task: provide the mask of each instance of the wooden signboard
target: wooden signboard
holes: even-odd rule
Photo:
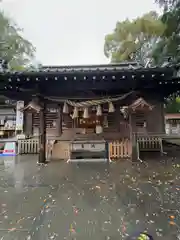
[[[98,125],[103,125],[103,116],[101,116],[91,115],[90,117],[86,119],[82,118],[79,118],[78,121],[78,127],[81,128],[95,128],[97,124]]]

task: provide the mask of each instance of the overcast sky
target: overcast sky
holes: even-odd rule
[[[33,43],[36,48],[36,58],[44,65],[54,65],[77,64],[91,64],[106,63],[108,60],[104,57],[103,48],[105,35],[113,30],[117,21],[123,20],[126,18],[134,18],[152,10],[157,10],[157,6],[153,4],[154,0],[3,0],[2,5],[6,13],[13,17],[20,27],[24,28],[24,36]]]

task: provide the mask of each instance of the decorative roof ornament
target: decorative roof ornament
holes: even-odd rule
[[[167,67],[172,65],[173,63],[173,58],[170,56],[166,57],[162,60],[164,60],[161,66],[163,67]]]
[[[128,107],[126,106],[124,106],[120,108],[120,112],[122,113],[124,118],[126,119],[128,116]]]
[[[0,58],[0,72],[8,71],[9,68],[8,63],[5,59]]]
[[[145,68],[151,67],[150,66],[150,65],[152,61],[152,59],[147,59],[146,63],[145,64]]]
[[[32,100],[30,103],[23,108],[22,107],[21,111],[32,110],[36,112],[37,113],[39,113],[42,109],[42,107],[38,104],[37,100]]]
[[[147,110],[145,109],[149,110],[152,110],[153,108],[153,106],[148,103],[142,98],[139,98],[133,102],[133,103],[128,107],[134,111],[139,110]]]

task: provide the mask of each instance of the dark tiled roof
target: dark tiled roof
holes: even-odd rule
[[[85,73],[89,73],[87,74],[94,73],[98,73],[96,72],[104,73],[102,72],[109,73],[123,72],[125,71],[134,73],[135,72],[147,72],[151,71],[156,72],[168,72],[174,70],[170,67],[158,67],[146,68],[136,62],[124,62],[122,63],[116,64],[112,64],[92,65],[87,65],[57,66],[43,66],[37,69],[32,70],[32,69],[24,71],[18,72],[14,71],[14,72],[9,71],[1,72],[0,75],[2,74],[9,75],[36,75],[41,76],[45,74],[47,75],[56,74],[54,75],[61,74],[68,74]]]
[[[153,106],[148,103],[142,98],[139,98],[133,102],[129,107],[130,108],[134,110],[139,109],[147,108],[151,110],[152,110]]]
[[[180,119],[180,113],[167,113],[166,115],[165,113],[165,118],[166,120],[173,119]]]
[[[121,62],[123,63],[115,64],[110,64],[92,65],[84,65],[60,66],[43,66],[38,70],[43,71],[50,71],[55,72],[55,71],[59,72],[68,71],[66,72],[77,71],[98,71],[96,70],[105,71],[117,70],[130,69],[136,69],[141,68],[143,67],[136,62]]]

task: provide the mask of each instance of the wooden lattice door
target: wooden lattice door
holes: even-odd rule
[[[137,133],[141,133],[143,134],[147,133],[147,118],[145,112],[139,111],[134,114],[135,116],[135,123],[136,131]]]

